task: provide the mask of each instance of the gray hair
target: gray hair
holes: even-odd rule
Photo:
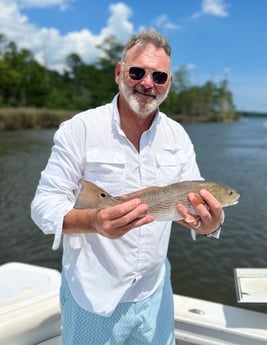
[[[139,46],[138,53],[139,53],[149,44],[153,44],[156,48],[164,50],[167,56],[171,57],[171,48],[166,37],[161,34],[157,31],[155,29],[151,28],[143,31],[139,34],[135,34],[131,36],[127,43],[126,43],[123,55],[122,60],[125,60],[127,53],[133,46],[137,45]]]

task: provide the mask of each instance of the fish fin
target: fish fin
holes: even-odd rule
[[[194,203],[199,204],[197,205],[201,204],[206,205],[205,201],[202,199],[200,195],[196,194],[195,194],[193,199]]]
[[[123,195],[115,197],[114,199],[118,201],[124,202],[135,198],[140,198],[144,193],[148,192],[152,192],[157,190],[161,188],[162,187],[155,186],[151,186],[138,191]]]

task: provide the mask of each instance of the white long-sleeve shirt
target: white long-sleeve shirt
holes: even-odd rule
[[[61,242],[63,218],[74,206],[79,190],[79,182],[82,178],[99,186],[114,196],[132,192],[150,186],[163,186],[183,180],[202,179],[195,158],[194,148],[183,127],[159,111],[149,130],[142,134],[139,153],[121,130],[116,96],[112,103],[80,113],[61,125],[54,138],[54,144],[48,163],[41,176],[31,208],[32,218],[45,234],[54,234],[53,248],[57,249]],[[76,234],[63,236],[63,269],[74,299],[84,309],[103,315],[110,315],[119,302],[142,300],[152,294],[158,286],[164,273],[164,262],[166,258],[171,227],[171,222],[159,222],[154,222],[132,230],[120,238],[111,240],[98,234]]]

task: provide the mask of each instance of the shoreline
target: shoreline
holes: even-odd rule
[[[7,130],[37,129],[42,129],[57,128],[59,124],[68,119],[82,110],[72,110],[40,108],[26,108],[20,107],[18,108],[0,108],[0,131]],[[209,114],[201,116],[192,117],[179,115],[168,115],[173,119],[181,123],[200,123],[219,122],[226,123],[238,121],[242,117],[267,117],[267,113],[245,112],[237,112],[233,115],[229,116],[222,116],[226,114]]]
[[[42,108],[25,108],[22,107],[18,108],[0,108],[0,131],[7,130],[35,129],[41,129],[58,128],[59,124],[68,119],[78,112],[74,110],[62,110]]]

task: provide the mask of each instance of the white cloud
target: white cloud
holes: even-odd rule
[[[102,36],[114,35],[120,38],[120,40],[124,42],[134,30],[133,24],[129,21],[129,17],[133,14],[130,8],[123,3],[116,3],[118,4],[113,4],[109,6],[109,9],[111,13],[111,15],[108,20],[107,27],[103,28],[101,32]]]
[[[75,2],[77,0],[18,0],[17,2],[19,7],[38,8],[43,8],[55,6],[61,8],[59,9],[64,10],[70,7],[71,3]]]
[[[48,6],[57,6],[61,8],[70,4],[71,0],[1,0],[0,5],[0,32],[6,36],[8,41],[12,41],[16,43],[19,48],[24,48],[29,49],[40,63],[45,64],[48,68],[62,71],[65,66],[65,59],[71,53],[76,53],[87,63],[93,63],[99,55],[99,49],[95,48],[106,37],[112,34],[116,36],[120,42],[124,42],[133,31],[133,26],[129,19],[131,13],[131,9],[123,3],[118,3],[114,5],[110,5],[110,15],[104,28],[97,34],[93,34],[89,29],[85,28],[79,31],[75,31],[62,35],[57,28],[39,27],[31,23],[28,18],[23,13],[22,5],[38,4],[37,3]]]
[[[224,0],[202,0],[202,2],[201,11],[194,14],[193,15],[192,17],[195,18],[204,15],[210,15],[215,16],[224,17],[228,16],[228,12],[226,10],[226,6],[224,2]]]
[[[155,25],[162,28],[167,29],[175,30],[179,28],[179,26],[171,21],[166,14],[164,14],[162,15],[157,17],[155,21]]]

